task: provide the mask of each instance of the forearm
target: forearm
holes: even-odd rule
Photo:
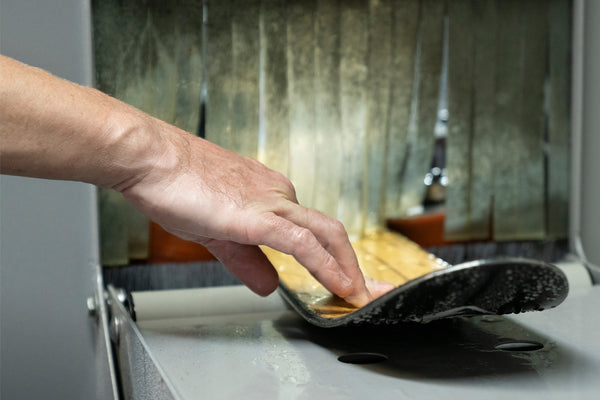
[[[161,133],[152,127],[156,122],[146,115],[131,107],[94,89],[74,84],[51,75],[42,70],[27,66],[11,59],[0,55],[0,171],[4,174],[83,181],[105,187],[127,186],[143,175],[154,155],[161,151]]]

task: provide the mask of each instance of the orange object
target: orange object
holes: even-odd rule
[[[180,262],[206,261],[215,260],[215,257],[203,246],[197,243],[184,240],[166,231],[158,224],[151,222],[150,227],[150,246],[148,263],[155,263]]]
[[[411,217],[392,219],[387,220],[387,227],[391,230],[398,232],[423,247],[440,246],[454,243],[444,240],[444,230],[445,212],[437,212],[439,213],[422,214]]]

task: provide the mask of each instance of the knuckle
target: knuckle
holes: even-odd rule
[[[287,194],[291,196],[295,197],[296,193],[295,188],[291,180],[282,174],[276,171],[272,171],[274,172],[273,181],[278,182],[278,186],[280,186],[282,191]]]
[[[338,271],[339,267],[337,263],[333,257],[327,253],[324,257],[324,261],[323,259],[321,266],[321,269],[330,273],[334,273]]]
[[[295,190],[294,187],[294,186],[290,179],[283,175],[279,173],[280,180],[287,188],[291,190]]]
[[[296,190],[294,186],[291,181],[287,178],[283,178],[285,179],[283,182],[286,193],[290,195],[290,197],[294,198],[295,200],[296,196]]]
[[[334,235],[344,236],[346,235],[346,231],[345,227],[341,221],[332,218],[331,222],[331,226],[330,228]]]
[[[328,233],[327,238],[327,248],[332,247],[336,247],[345,245],[348,241],[348,238],[346,230],[342,222],[331,218],[327,226]]]
[[[314,236],[310,230],[306,228],[298,228],[293,234],[293,241],[296,246],[305,246],[311,244],[314,239]]]

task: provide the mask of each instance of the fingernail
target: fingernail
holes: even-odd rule
[[[365,275],[365,282],[368,289],[374,298],[380,297],[382,295],[396,288],[396,286],[388,282],[375,280]]]
[[[355,306],[360,308],[369,303],[373,300],[371,295],[370,294],[366,289],[365,291],[360,293],[351,295],[346,297],[345,300]]]

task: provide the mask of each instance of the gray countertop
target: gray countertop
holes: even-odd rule
[[[239,286],[205,289],[196,316],[138,321],[138,325],[151,353],[182,399],[210,398],[279,399],[349,399],[356,398],[481,399],[596,399],[600,390],[600,286],[584,288],[571,293],[563,304],[552,310],[503,317],[489,316],[444,320],[424,325],[402,324],[398,326],[324,329],[311,326],[289,309],[277,295],[262,299]],[[374,353],[385,358],[382,362],[371,364],[341,363],[338,357],[358,353]],[[506,343],[540,344],[542,349],[528,351],[504,351],[495,347]]]

